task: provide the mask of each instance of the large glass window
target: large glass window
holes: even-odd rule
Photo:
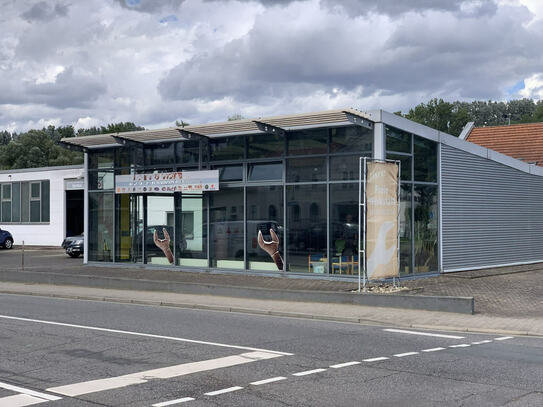
[[[330,185],[330,244],[331,268],[330,272],[334,274],[358,274],[358,247],[359,231],[358,218],[359,188],[357,183],[347,183],[345,184],[334,184]]]
[[[359,126],[348,126],[350,127],[335,128],[331,130],[331,140],[330,151],[331,153],[348,152],[370,152],[371,155],[373,143],[373,131],[374,130]]]
[[[114,174],[113,170],[105,170],[103,171],[88,171],[89,190],[108,190],[114,188]]]
[[[438,238],[438,219],[437,186],[430,186],[414,185],[414,265],[416,273],[431,272],[436,272],[438,268]]]
[[[12,185],[10,184],[1,184],[1,218],[2,222],[12,222],[11,214],[11,210],[12,204],[11,200],[12,194],[12,189],[11,191]]]
[[[209,142],[210,160],[212,161],[235,160],[239,160],[244,158],[245,154],[245,144],[246,136],[239,136],[237,137],[229,137],[210,140]]]
[[[247,187],[247,248],[248,268],[255,270],[263,270],[278,271],[277,267],[270,256],[259,247],[257,241],[259,229],[261,231],[265,241],[271,241],[270,229],[273,229],[279,238],[280,243],[279,248],[280,255],[283,255],[284,229],[283,221],[284,217],[283,212],[283,186],[266,186],[264,187]]]
[[[145,160],[145,165],[167,165],[175,163],[175,158],[174,143],[163,145],[153,145],[145,146],[144,152]]]
[[[326,181],[326,157],[309,157],[307,158],[293,158],[287,160],[287,182],[305,182]]]
[[[326,265],[327,239],[327,217],[326,194],[326,185],[316,184],[312,185],[287,185],[287,223],[288,271],[326,273],[327,269]]]
[[[17,182],[12,184],[12,222],[21,222],[21,182]],[[46,213],[42,215],[43,221],[49,221],[48,214],[49,216],[49,211],[48,206]],[[47,199],[44,199],[44,206],[49,204],[49,196],[47,196]],[[47,183],[47,187],[49,182],[49,181],[43,181]],[[48,216],[46,220],[43,215]]]
[[[211,266],[221,268],[244,269],[244,196],[242,188],[228,188],[209,193],[210,205],[210,248]]]
[[[412,191],[411,193],[412,185],[410,184],[401,184],[400,193],[400,222],[399,226],[400,240],[400,272],[403,274],[407,274],[412,272],[412,266],[411,262],[412,254],[412,214],[411,199]]]
[[[332,156],[330,159],[330,180],[359,180],[360,158],[363,154],[359,155],[353,156]]]
[[[263,181],[282,180],[283,176],[283,162],[278,162],[276,163],[264,163],[252,164],[248,165],[248,181]]]
[[[387,126],[386,129],[386,150],[391,151],[407,153],[411,153],[411,134],[395,128]]]
[[[412,181],[411,159],[411,155],[403,155],[391,153],[387,153],[387,159],[393,160],[397,160],[401,162],[401,181]]]
[[[184,164],[198,164],[199,160],[199,141],[183,141],[185,142],[180,142],[176,144],[176,150],[177,162]]]
[[[88,259],[92,261],[112,262],[113,226],[113,214],[114,194],[110,193],[89,193],[89,225],[88,248]]]
[[[203,194],[183,194],[181,199],[178,199],[178,205],[176,208],[176,218],[177,222],[176,229],[177,247],[178,259],[177,264],[184,266],[201,267],[208,267],[207,254],[207,212],[206,201]]]
[[[414,138],[414,177],[415,181],[432,182],[437,182],[437,143],[426,139],[416,136]]]
[[[252,135],[247,137],[248,147],[248,158],[256,158],[277,157],[283,155],[284,151],[284,137],[280,135],[268,134],[264,134],[260,135]]]
[[[300,155],[323,154],[328,153],[328,129],[316,129],[312,130],[295,131],[287,133],[288,147],[288,155]]]
[[[243,166],[241,163],[240,165],[218,166],[214,166],[211,168],[219,170],[219,180],[224,182],[243,181]]]
[[[99,151],[95,151],[89,154],[89,158],[88,165],[89,169],[113,168],[114,164],[114,160],[115,150],[110,148],[109,150]]]

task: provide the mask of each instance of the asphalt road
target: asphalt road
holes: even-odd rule
[[[382,327],[208,311],[99,302],[55,299],[16,295],[0,295],[0,406],[8,407],[38,404],[42,406],[252,406],[498,406],[543,406],[543,338],[501,337],[496,335],[417,331],[413,333],[389,331]]]

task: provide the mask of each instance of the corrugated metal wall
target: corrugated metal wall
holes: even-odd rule
[[[504,165],[442,144],[441,147],[443,267],[444,271],[543,260],[543,177],[528,174]]]

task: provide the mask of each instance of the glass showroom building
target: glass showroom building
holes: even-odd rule
[[[153,130],[62,139],[65,146],[85,151],[85,194],[86,262],[135,264],[192,270],[218,270],[350,277],[358,274],[358,251],[359,158],[401,160],[400,208],[400,276],[422,275],[476,268],[543,261],[543,206],[538,202],[543,193],[543,168],[533,166],[383,111],[364,112],[347,109],[332,111]],[[115,193],[115,175],[121,175],[206,170],[219,170],[219,191],[159,193]],[[277,231],[280,252],[284,261],[284,271],[278,271],[272,259],[258,245],[258,231],[271,229]],[[156,229],[163,238],[163,229],[169,232],[174,260],[171,266],[152,238]]]

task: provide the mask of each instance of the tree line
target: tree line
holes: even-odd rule
[[[524,123],[543,122],[543,100],[537,101],[528,98],[500,102],[492,101],[477,101],[467,102],[459,101],[449,102],[436,98],[411,108],[407,113],[394,112],[398,115],[458,137],[468,122],[474,122],[476,127]],[[62,138],[142,130],[146,129],[131,122],[120,122],[97,127],[75,130],[72,125],[58,127],[52,126],[45,127],[40,130],[35,129],[20,133],[11,133],[7,131],[0,131],[0,169],[5,170],[21,168],[30,168],[82,164],[84,159],[82,153],[71,151],[57,144]],[[228,117],[229,121],[243,119],[240,114]],[[177,126],[183,127],[189,125],[182,120],[175,122]]]
[[[74,165],[83,163],[83,153],[69,150],[57,144],[63,138],[141,130],[146,129],[131,122],[121,122],[102,126],[75,130],[72,125],[58,127],[52,126],[45,127],[40,130],[34,129],[20,133],[4,131],[0,131],[0,170],[8,170],[22,168],[32,168],[52,166]]]

